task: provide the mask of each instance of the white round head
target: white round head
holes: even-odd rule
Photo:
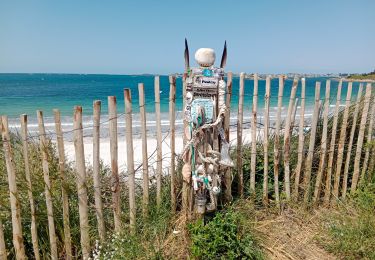
[[[214,50],[210,48],[201,48],[197,50],[195,54],[195,59],[198,64],[202,67],[209,67],[213,65],[215,61],[216,56]]]

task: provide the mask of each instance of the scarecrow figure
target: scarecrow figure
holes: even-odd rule
[[[195,55],[195,59],[199,66],[195,68],[190,68],[189,61],[189,52],[186,39],[185,40],[185,65],[186,71],[185,86],[185,108],[184,106],[185,136],[186,144],[183,151],[184,165],[182,170],[184,181],[192,186],[195,199],[195,213],[200,214],[216,210],[217,206],[217,198],[221,191],[221,176],[225,167],[233,167],[233,162],[229,156],[229,145],[224,135],[223,123],[227,110],[225,103],[225,96],[227,88],[224,78],[224,69],[226,61],[227,51],[225,42],[220,67],[214,67],[214,64],[216,56],[214,50],[210,48],[201,48],[196,51]]]

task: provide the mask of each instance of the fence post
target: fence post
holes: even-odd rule
[[[81,241],[82,255],[83,259],[88,259],[90,252],[90,239],[89,234],[88,211],[88,199],[87,194],[86,171],[85,166],[84,147],[83,138],[82,115],[82,106],[74,106],[74,120],[73,124],[74,136],[74,142],[76,165],[77,178],[76,180],[77,184],[78,198],[79,213],[80,225]]]
[[[169,114],[170,124],[170,138],[171,160],[170,170],[171,186],[171,207],[172,213],[174,213],[176,209],[176,189],[175,184],[176,186],[175,173],[175,109],[176,87],[176,80],[174,76],[169,76],[170,89],[169,102],[169,108],[170,116]]]
[[[299,188],[300,182],[300,178],[304,154],[303,150],[304,150],[304,125],[305,103],[305,78],[301,78],[301,106],[299,122],[298,133],[299,139],[298,137],[297,160],[297,165],[295,171],[295,177],[294,190],[293,197],[296,202],[298,199]]]
[[[350,106],[351,104],[352,82],[349,82],[348,87],[346,99],[346,103],[344,111],[342,125],[341,125],[339,141],[338,146],[337,160],[335,176],[334,182],[333,193],[333,197],[335,200],[331,202],[336,204],[336,199],[338,199],[339,195],[339,190],[341,173],[341,169],[343,160],[345,143],[346,136],[346,132],[348,120]]]
[[[33,247],[34,255],[35,259],[38,260],[40,259],[37,230],[36,218],[35,205],[32,190],[32,182],[30,172],[29,160],[28,155],[28,145],[27,138],[28,140],[27,120],[27,116],[28,115],[24,114],[20,116],[21,126],[21,132],[23,148],[23,152],[25,171],[25,175],[27,183],[29,203],[30,203],[31,223],[31,235]]]
[[[295,101],[293,106],[293,110],[291,118],[291,124],[290,131],[290,135],[292,135],[295,125],[295,121],[298,105],[299,99],[297,98],[295,98]]]
[[[232,72],[228,72],[227,75],[227,86],[226,101],[225,99],[227,110],[224,121],[224,127],[225,137],[228,142],[230,141],[230,109],[231,105],[232,89],[232,76],[233,78]],[[225,169],[224,176],[224,181],[225,187],[224,194],[225,202],[229,202],[232,200],[231,187],[232,179],[231,170],[230,166]]]
[[[320,97],[320,90],[321,84],[320,82],[316,82],[315,91],[315,101],[313,114],[312,123],[310,134],[309,146],[305,165],[304,187],[304,201],[306,204],[309,200],[310,192],[310,184],[312,168],[312,162],[314,154],[315,142],[316,132],[318,119],[319,119]]]
[[[1,219],[0,220],[0,260],[7,260],[7,253],[5,243],[3,228],[3,225]]]
[[[348,181],[348,176],[351,159],[351,155],[353,146],[354,138],[357,127],[357,125],[359,110],[361,104],[363,88],[363,84],[361,83],[359,87],[355,108],[353,115],[353,121],[350,133],[349,143],[347,147],[346,155],[346,159],[344,168],[344,172],[342,188],[342,198],[345,199],[347,191]]]
[[[365,151],[365,156],[363,164],[360,178],[360,182],[364,182],[365,181],[366,173],[368,165],[370,153],[370,144],[372,140],[373,131],[373,127],[375,112],[375,105],[374,101],[371,105],[371,110],[369,116],[369,123],[367,131],[366,143],[367,143]]]
[[[373,180],[374,172],[375,174],[375,147],[373,146],[372,145],[370,160],[368,170],[369,177],[368,175],[368,180],[371,181]]]
[[[279,188],[280,156],[280,134],[281,118],[282,102],[284,87],[284,76],[280,74],[279,78],[278,97],[277,115],[276,118],[276,123],[274,137],[274,182],[275,196],[275,200],[277,208],[281,207],[280,206]]]
[[[8,116],[2,116],[1,125],[2,135],[4,154],[5,159],[8,178],[10,201],[12,220],[12,225],[13,243],[17,259],[26,259],[23,237],[22,233],[21,214],[20,204],[16,181],[16,172],[15,168],[13,155],[10,138],[8,124]]]
[[[331,136],[330,147],[328,153],[328,159],[327,172],[325,188],[324,199],[324,205],[327,206],[329,205],[331,191],[332,171],[334,154],[335,148],[336,134],[337,130],[338,118],[340,108],[341,96],[342,84],[342,80],[340,80],[338,87],[336,101],[335,109],[333,119],[333,123],[332,127]]]
[[[66,187],[65,168],[65,158],[64,145],[63,134],[61,124],[61,117],[60,112],[57,108],[53,110],[54,113],[55,127],[57,138],[57,146],[59,158],[59,169],[61,184],[62,193],[63,211],[63,215],[64,237],[64,241],[66,253],[66,259],[71,259],[72,257],[71,236],[70,225],[69,214],[69,210],[68,191]]]
[[[286,199],[289,200],[290,198],[290,140],[291,118],[293,111],[294,102],[296,94],[298,83],[298,79],[299,78],[295,77],[293,83],[291,91],[288,109],[286,121],[285,125],[284,140],[284,166],[285,172],[284,181],[285,185]]]
[[[268,156],[269,136],[269,109],[271,82],[271,77],[267,76],[266,80],[265,99],[265,106],[264,119],[265,117],[264,128],[263,146],[264,152],[264,164],[263,185],[263,204],[268,207],[268,167],[269,167],[268,163],[269,159]]]
[[[161,190],[162,168],[162,137],[161,124],[160,103],[160,85],[159,76],[155,76],[154,86],[155,96],[155,103],[156,123],[156,127],[157,149],[157,159],[156,180],[156,186],[157,190],[156,195],[157,206],[160,207],[161,201]]]
[[[256,140],[257,130],[257,116],[258,94],[258,75],[254,73],[254,81],[253,98],[252,111],[251,132],[251,164],[250,185],[250,189],[251,195],[254,199],[256,196],[255,190],[256,172],[256,149],[257,144]]]
[[[121,228],[121,216],[120,193],[120,183],[118,169],[118,145],[117,122],[117,102],[115,96],[108,96],[109,131],[110,143],[111,168],[112,175],[111,173],[112,180],[111,182],[112,202],[114,217],[115,228],[115,232],[120,232]]]
[[[124,91],[125,109],[126,131],[126,136],[127,158],[128,184],[129,194],[129,200],[130,222],[130,229],[133,235],[135,233],[136,223],[136,215],[135,192],[135,177],[133,149],[132,124],[132,107],[131,90],[126,88]]]
[[[147,134],[146,117],[145,100],[144,87],[143,83],[139,83],[138,85],[139,95],[139,102],[141,121],[141,128],[142,134],[141,132],[142,140],[142,154],[143,162],[142,166],[143,174],[143,215],[145,217],[147,217],[148,212],[149,196],[149,179],[148,164],[147,141]]]
[[[93,104],[93,180],[94,188],[95,208],[98,225],[98,231],[101,242],[105,242],[106,233],[104,220],[103,213],[103,206],[101,188],[101,180],[100,175],[101,177],[100,160],[100,126],[101,104],[101,100],[95,100]]]
[[[360,126],[357,143],[356,152],[354,160],[354,168],[350,193],[353,194],[356,190],[357,185],[359,177],[360,166],[362,149],[367,119],[367,118],[369,107],[371,96],[371,83],[367,83],[363,110],[361,119]]]
[[[38,109],[37,114],[39,128],[40,142],[40,148],[42,156],[42,164],[45,186],[45,193],[47,210],[48,218],[49,233],[51,252],[51,259],[58,259],[57,246],[57,240],[55,232],[55,226],[53,212],[53,205],[51,192],[51,185],[49,175],[48,153],[47,148],[48,150],[48,142],[46,136],[44,124],[43,112]]]
[[[244,88],[244,80],[245,74],[241,72],[240,76],[239,87],[238,112],[237,119],[237,172],[239,177],[239,181],[238,186],[240,197],[242,198],[244,194],[243,180],[242,157],[242,145],[243,117],[243,110]]]
[[[313,203],[317,204],[320,196],[320,194],[321,184],[323,176],[323,174],[325,170],[326,159],[327,147],[328,117],[330,102],[329,103],[330,95],[330,80],[327,80],[326,83],[325,99],[324,103],[323,120],[323,131],[321,141],[320,158],[318,172],[316,179],[314,193],[313,199]]]

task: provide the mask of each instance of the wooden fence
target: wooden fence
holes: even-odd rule
[[[273,206],[280,207],[281,202],[302,200],[308,205],[312,204],[335,205],[339,199],[346,199],[349,183],[351,194],[357,189],[359,182],[364,181],[374,170],[375,148],[368,145],[374,137],[375,102],[371,95],[372,88],[371,83],[360,84],[355,104],[352,112],[352,82],[348,83],[346,99],[342,100],[341,96],[343,81],[339,82],[336,101],[331,103],[335,110],[330,114],[330,80],[325,81],[325,97],[320,100],[321,82],[316,82],[312,119],[310,124],[306,124],[305,108],[306,104],[306,80],[295,78],[290,93],[284,93],[285,76],[279,76],[276,118],[272,128],[269,117],[271,85],[271,77],[266,78],[264,105],[264,121],[261,125],[258,119],[258,75],[247,75],[241,72],[240,79],[236,130],[237,134],[236,165],[234,169],[225,169],[223,173],[224,191],[223,201],[232,200],[232,174],[238,181],[237,195],[242,198],[249,195],[255,200],[257,181],[263,186],[261,199],[264,206]],[[122,231],[128,225],[133,234],[136,230],[137,214],[135,168],[133,155],[132,110],[132,96],[130,89],[124,89],[124,105],[126,128],[125,132],[127,155],[127,167],[126,180],[128,193],[129,223],[122,223],[121,213],[121,177],[118,162],[118,148],[117,103],[115,95],[108,97],[108,106],[111,168],[111,199],[114,222],[114,230],[107,231],[103,215],[102,186],[100,171],[100,155],[101,101],[96,99],[93,104],[93,155],[92,176],[87,175],[83,138],[82,107],[78,106],[74,107],[73,123],[75,158],[76,188],[79,212],[79,227],[71,226],[69,215],[70,204],[65,183],[66,175],[66,163],[60,110],[54,109],[56,143],[59,161],[59,171],[61,184],[63,216],[56,216],[53,211],[48,156],[46,148],[51,140],[45,130],[43,112],[37,111],[39,130],[38,136],[45,189],[45,198],[50,249],[50,257],[57,260],[62,253],[58,252],[55,222],[55,218],[63,218],[63,247],[65,259],[73,258],[71,235],[71,229],[80,229],[81,253],[84,259],[89,258],[93,243],[89,233],[88,210],[88,193],[92,190],[94,195],[98,234],[101,241],[105,240],[109,233]],[[37,211],[33,196],[33,174],[29,166],[28,144],[29,146],[27,115],[21,115],[21,132],[23,148],[23,158],[27,183],[27,187],[20,187],[17,183],[15,162],[7,116],[2,116],[0,125],[2,137],[3,152],[8,180],[14,251],[17,259],[26,259],[23,237],[23,228],[18,188],[28,189],[28,197],[31,213],[31,233],[34,259],[41,259],[38,242],[38,233],[35,215]],[[191,208],[190,185],[179,183],[177,167],[176,134],[175,122],[176,114],[176,77],[170,75],[169,116],[169,131],[171,155],[169,159],[170,196],[172,214],[179,210],[190,213]],[[142,193],[141,198],[142,217],[147,217],[150,200],[149,162],[147,142],[146,106],[144,86],[141,82],[138,86],[141,121],[142,155]],[[159,77],[155,77],[156,149],[156,204],[161,205],[162,169],[163,156],[162,145],[166,138],[162,138],[160,108],[160,94]],[[247,148],[243,142],[245,79],[250,77],[254,80],[253,90],[250,134],[251,145]],[[2,223],[0,218],[0,259],[6,259],[6,248]],[[232,73],[227,74],[228,89],[226,103],[229,108],[232,94]],[[250,149],[250,171],[244,172],[244,148]],[[286,116],[282,119],[283,96],[290,96]],[[228,115],[224,123],[225,135],[229,140],[231,124]],[[263,173],[256,168],[260,157]],[[317,135],[319,122],[322,122],[322,131]],[[296,155],[295,163],[291,164],[291,154]],[[182,203],[179,198],[179,187],[182,187]],[[354,163],[353,172],[349,174],[350,163]],[[88,185],[89,178],[93,178],[93,187]],[[295,120],[299,105],[299,121]],[[274,191],[269,190],[270,183],[274,187]],[[244,175],[250,176],[245,183]],[[300,87],[300,96],[295,95]],[[292,151],[292,140],[295,144]],[[312,165],[317,161],[318,166]]]

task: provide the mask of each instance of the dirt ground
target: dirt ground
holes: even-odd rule
[[[292,209],[282,211],[281,214],[276,214],[261,212],[256,213],[259,219],[255,224],[255,230],[261,239],[260,243],[263,248],[266,255],[266,259],[287,259],[291,260],[298,259],[317,259],[321,260],[326,259],[336,259],[338,258],[324,250],[317,240],[318,235],[321,228],[320,218],[323,210],[325,209],[316,210],[307,214],[306,212]]]

